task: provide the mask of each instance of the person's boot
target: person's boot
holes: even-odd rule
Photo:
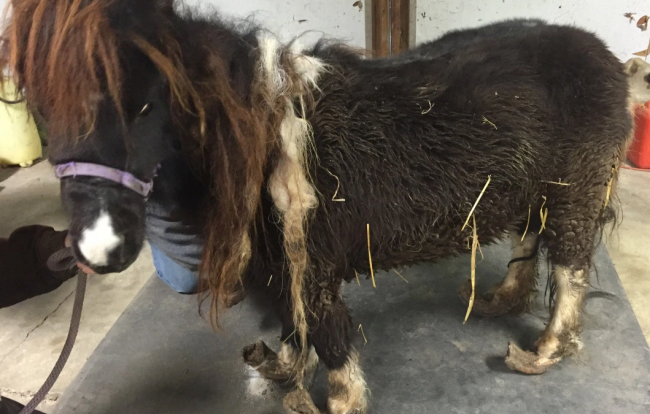
[[[54,272],[47,268],[47,260],[54,253],[65,248],[65,239],[68,231],[55,231],[52,227],[38,226],[27,226],[15,230],[8,239],[0,239],[0,308],[11,306],[33,297],[48,293],[58,288],[65,281],[73,277],[76,273],[76,268],[64,271]]]

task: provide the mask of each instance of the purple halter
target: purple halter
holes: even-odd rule
[[[109,167],[97,164],[76,162],[71,162],[64,164],[55,165],[55,175],[59,179],[67,177],[86,176],[103,178],[120,184],[129,189],[147,198],[150,194],[153,188],[153,181],[145,182],[138,179],[130,173]]]

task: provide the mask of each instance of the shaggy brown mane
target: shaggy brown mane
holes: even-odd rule
[[[117,51],[118,40],[114,31],[110,28],[106,12],[109,2],[89,2],[81,0],[56,0],[50,1],[23,0],[10,2],[4,14],[12,14],[3,34],[3,43],[0,52],[0,66],[8,68],[18,88],[29,96],[28,103],[47,115],[50,129],[54,135],[63,135],[75,137],[92,129],[95,118],[94,104],[105,90],[120,109],[121,98],[120,84],[121,76]],[[108,87],[102,88],[102,79]]]
[[[207,51],[201,72],[189,72],[183,61],[178,41],[169,29],[174,12],[164,8],[164,4],[172,7],[173,1],[159,3],[155,15],[146,17],[161,23],[156,44],[127,28],[111,27],[111,16],[120,5],[118,0],[12,0],[5,11],[5,16],[11,16],[4,31],[0,51],[0,65],[7,68],[19,91],[23,91],[29,107],[38,109],[46,118],[51,139],[75,140],[92,132],[96,119],[96,106],[101,96],[109,96],[124,119],[122,100],[122,71],[119,52],[121,47],[132,45],[148,57],[165,77],[168,83],[176,122],[189,134],[183,138],[197,144],[211,167],[211,201],[201,273],[202,300],[212,295],[211,321],[216,324],[221,305],[237,287],[250,257],[250,243],[249,232],[258,210],[267,156],[275,141],[275,134],[268,131],[278,131],[280,117],[286,108],[278,96],[272,96],[259,85],[255,85],[251,102],[245,102],[233,89],[229,82],[228,65],[216,50]],[[207,39],[205,44],[215,44]]]
[[[46,116],[51,134],[57,137],[75,138],[85,135],[95,127],[96,107],[102,96],[109,96],[122,116],[122,69],[120,65],[120,47],[130,42],[153,61],[167,78],[173,99],[181,104],[185,110],[197,112],[202,119],[202,104],[181,64],[180,52],[171,38],[161,43],[165,49],[158,49],[136,34],[120,32],[111,26],[110,13],[115,0],[92,1],[82,0],[22,0],[10,2],[5,11],[5,17],[10,15],[3,34],[0,49],[0,65],[8,70],[19,91],[25,91],[29,105],[36,108]]]

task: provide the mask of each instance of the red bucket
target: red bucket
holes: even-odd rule
[[[641,106],[637,106],[635,110],[635,130],[634,139],[628,151],[627,158],[637,167],[643,169],[650,169],[650,110],[649,106],[650,102],[648,102]]]

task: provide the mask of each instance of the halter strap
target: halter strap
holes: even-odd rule
[[[153,181],[145,182],[140,180],[130,173],[113,168],[97,164],[77,162],[68,162],[70,163],[60,164],[55,166],[55,174],[58,179],[68,177],[85,176],[103,178],[118,183],[127,188],[141,195],[145,198],[149,196],[153,188]]]

